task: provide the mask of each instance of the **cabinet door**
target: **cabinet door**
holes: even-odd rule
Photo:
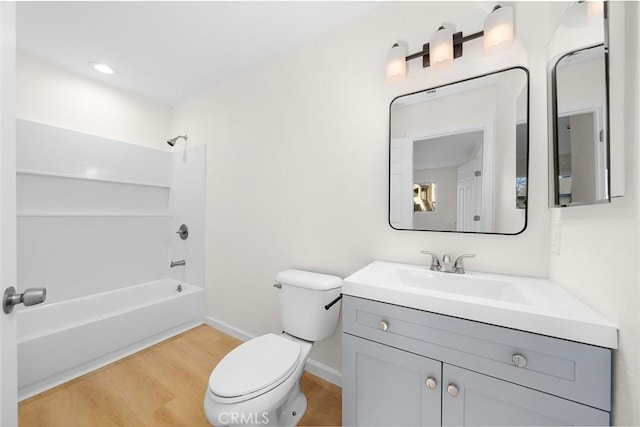
[[[433,426],[441,424],[441,366],[440,362],[343,333],[343,426]],[[426,387],[428,378],[430,384],[433,388]]]
[[[442,426],[460,426],[464,425],[487,426],[512,426],[609,425],[610,421],[609,413],[554,396],[478,373],[443,363]],[[450,390],[449,385],[456,388]]]

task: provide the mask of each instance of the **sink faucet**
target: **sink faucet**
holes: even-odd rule
[[[170,268],[173,268],[177,266],[184,266],[186,265],[186,261],[184,260],[181,260],[177,261],[171,261],[170,266]]]
[[[452,272],[454,272],[460,274],[464,274],[465,272],[463,264],[463,259],[466,258],[474,258],[476,254],[464,254],[457,257],[452,268]]]
[[[431,271],[440,271],[441,269],[441,264],[439,259],[437,255],[434,253],[427,251],[421,251],[422,254],[430,255],[432,257],[432,261],[430,267]]]
[[[450,254],[444,254],[442,258],[442,263],[436,254],[428,251],[421,251],[422,254],[430,255],[432,259],[430,266],[431,271],[438,271],[442,272],[451,273],[464,274],[465,272],[463,262],[463,258],[472,258],[476,256],[473,254],[465,254],[458,256],[455,260],[452,266]]]
[[[441,269],[440,271],[447,272],[452,272],[451,264],[451,260],[450,255],[446,254],[444,254],[442,258],[442,262]]]

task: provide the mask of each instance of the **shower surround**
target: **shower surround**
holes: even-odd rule
[[[25,287],[47,287],[47,301],[40,306],[18,311],[19,393],[21,400],[201,323],[204,307],[205,146],[171,152],[116,141],[22,120],[17,121],[17,139],[18,281]],[[191,230],[187,240],[181,240],[175,232],[183,222]],[[187,259],[187,266],[169,269],[171,259]],[[182,293],[175,290],[182,283]]]

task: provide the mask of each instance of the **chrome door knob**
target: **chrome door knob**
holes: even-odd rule
[[[388,322],[384,321],[380,321],[378,324],[378,328],[382,331],[387,331],[389,327],[389,326]]]
[[[3,298],[3,310],[5,314],[11,313],[15,305],[22,303],[26,306],[29,306],[39,304],[45,301],[46,297],[46,288],[34,288],[26,289],[22,294],[18,293],[15,288],[12,286],[5,290]]]
[[[527,365],[527,360],[523,355],[519,354],[514,354],[512,358],[512,361],[514,365],[520,368],[525,368]]]
[[[425,381],[425,383],[426,387],[431,390],[432,390],[436,389],[437,385],[437,381],[434,378],[430,377]]]
[[[452,397],[457,397],[459,393],[459,391],[456,385],[452,384],[449,384],[447,388],[447,393]]]

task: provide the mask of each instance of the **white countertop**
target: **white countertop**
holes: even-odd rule
[[[532,278],[466,271],[464,275],[431,271],[429,267],[380,261],[375,261],[343,280],[343,294],[496,325],[578,342],[614,349],[618,348],[617,326],[557,285],[545,279]]]

